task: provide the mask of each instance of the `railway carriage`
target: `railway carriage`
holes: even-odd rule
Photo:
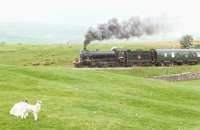
[[[196,64],[200,63],[200,49],[155,49],[156,55],[156,64],[161,65],[169,65],[174,64],[178,65],[187,64]]]

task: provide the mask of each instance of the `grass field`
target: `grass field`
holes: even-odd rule
[[[200,130],[200,80],[190,81],[172,82],[153,80],[145,77],[186,72],[193,72],[200,71],[200,66],[187,66],[168,68],[145,67],[108,69],[76,69],[72,67],[71,62],[74,57],[78,57],[81,46],[77,45],[70,46],[64,45],[0,45],[0,130]],[[39,117],[39,121],[36,123],[31,115],[27,120],[21,120],[9,115],[8,113],[13,104],[25,98],[33,103],[38,99],[43,101],[42,110]],[[123,44],[118,44],[114,46],[134,48],[144,48],[146,49],[154,47],[145,44],[137,45]],[[107,49],[113,46],[109,44],[108,46],[102,45],[92,45],[90,49],[100,48]],[[33,63],[40,63],[40,66],[32,66]],[[54,62],[51,64],[45,65],[45,61],[49,63]],[[163,46],[157,46],[158,49]]]
[[[32,44],[34,45],[0,45],[0,64],[19,65],[25,66],[29,66],[36,63],[40,63],[40,65],[44,65],[46,62],[48,65],[55,66],[66,66],[70,67],[72,66],[72,62],[75,57],[79,57],[79,53],[82,48],[82,45],[62,45],[64,44],[58,45],[36,45]],[[153,43],[140,43],[130,44],[126,43],[120,44],[92,44],[88,46],[88,49],[91,50],[99,49],[104,50],[111,50],[109,49],[115,46],[116,47],[124,48],[137,49],[143,49],[162,48],[169,48],[178,47],[178,43],[176,42],[166,42],[162,43],[157,42]]]

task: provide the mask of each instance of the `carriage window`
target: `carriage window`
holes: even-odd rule
[[[167,53],[164,53],[164,57],[167,57]]]
[[[197,52],[197,57],[200,57],[200,52]]]
[[[173,51],[171,54],[172,59],[173,58],[175,57],[175,53]]]

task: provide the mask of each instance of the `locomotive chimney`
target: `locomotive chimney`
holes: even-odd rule
[[[87,47],[85,43],[83,46],[83,50],[86,50]]]
[[[91,41],[85,40],[83,44],[83,50],[87,50],[87,46],[90,42]]]

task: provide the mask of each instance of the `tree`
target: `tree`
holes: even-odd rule
[[[181,48],[191,48],[193,45],[193,39],[192,35],[187,35],[189,34],[185,35],[181,38],[180,42]]]

